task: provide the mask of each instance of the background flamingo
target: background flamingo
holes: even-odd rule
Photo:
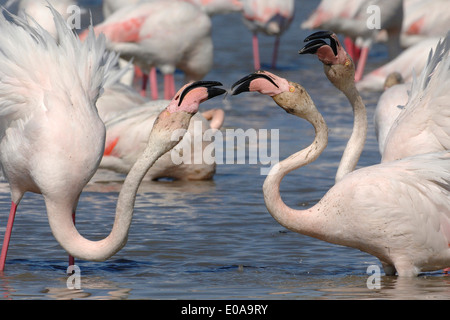
[[[429,0],[425,1],[421,0],[404,0],[404,16],[401,41],[404,47],[408,47],[431,37],[444,37],[450,28],[450,13],[446,10],[442,10],[448,6],[448,0]]]
[[[290,208],[283,201],[280,194],[280,185],[282,180],[289,172],[302,167],[316,160],[326,147],[328,139],[326,123],[304,88],[297,84],[267,72],[262,71],[248,76],[235,83],[233,87],[238,86],[232,94],[237,94],[247,91],[255,91],[271,96],[280,107],[289,113],[305,119],[313,125],[316,135],[311,145],[287,158],[274,166],[264,182],[263,189],[264,199],[269,212],[277,222],[292,231],[333,243],[352,247],[376,256],[381,262],[387,275],[416,276],[422,272],[442,269],[450,265],[450,156],[449,152],[422,155],[360,169],[348,174],[328,191],[316,205],[304,210]]]
[[[185,73],[185,82],[200,80],[210,71],[213,61],[213,46],[211,36],[211,20],[199,7],[183,1],[165,1],[161,0],[140,3],[124,7],[116,11],[104,21],[95,27],[95,33],[104,33],[108,40],[108,48],[121,54],[121,58],[132,59],[144,73],[158,68],[164,75],[164,99],[171,99],[175,92],[174,73],[177,67]],[[150,79],[153,99],[158,98],[156,84],[156,73],[152,71]],[[145,90],[147,83],[143,81],[143,90]]]
[[[352,40],[346,42],[347,50],[357,64],[357,69],[355,75],[355,80],[358,81],[362,78],[367,60],[369,50],[372,44],[380,39],[380,31],[383,30],[387,32],[388,49],[390,59],[395,58],[401,51],[400,40],[403,17],[403,0],[386,1],[358,0],[322,0],[318,7],[305,22],[302,23],[302,28],[311,29],[323,29],[332,30],[336,33],[342,34]],[[371,14],[367,12],[369,5],[376,5],[380,10],[380,25],[381,29],[371,28],[367,28],[367,21]],[[357,43],[362,48],[361,52],[357,51],[352,44]]]
[[[100,168],[112,170],[121,173],[127,174],[135,163],[145,147],[146,140],[158,115],[171,102],[167,100],[145,101],[138,101],[143,98],[133,89],[119,83],[115,83],[106,87],[105,93],[98,99],[97,106],[100,116],[105,121],[106,131],[106,146],[103,158],[100,164]],[[216,164],[203,161],[203,151],[212,141],[204,141],[205,131],[211,129],[220,129],[224,120],[224,112],[220,109],[211,109],[202,113],[195,114],[191,120],[186,135],[174,149],[157,160],[147,173],[145,179],[152,180],[163,178],[170,178],[178,180],[202,180],[211,179],[215,173]],[[172,158],[172,152],[181,153],[186,150],[191,150],[191,162],[175,164]],[[201,143],[202,148],[198,148],[197,143]]]
[[[399,55],[395,58],[387,63],[364,75],[362,79],[356,85],[359,90],[382,91],[384,88],[384,84],[387,77],[394,72],[399,72],[405,82],[411,82],[413,77],[414,72],[418,74],[422,71],[426,64],[428,55],[431,49],[435,48],[440,39],[441,38],[429,38],[414,45],[406,49]]]
[[[101,261],[107,259],[125,245],[132,216],[135,197],[140,182],[151,165],[163,154],[172,148],[179,141],[171,141],[170,130],[187,126],[192,115],[197,112],[199,103],[225,91],[215,87],[220,83],[210,82],[186,86],[161,115],[154,125],[147,147],[126,178],[118,200],[115,223],[109,236],[99,241],[91,241],[82,237],[75,228],[72,218],[82,189],[94,174],[98,166],[104,150],[105,128],[95,108],[95,103],[109,70],[116,60],[116,55],[106,53],[104,38],[96,39],[92,31],[82,45],[59,14],[51,8],[55,18],[58,42],[49,33],[39,26],[31,26],[17,16],[11,16],[11,23],[0,14],[1,35],[0,69],[2,86],[1,95],[0,160],[3,173],[11,188],[12,204],[0,260],[0,270],[4,269],[8,246],[17,207],[25,192],[41,193],[45,200],[50,228],[61,246],[73,256],[86,260]]]
[[[243,0],[243,20],[245,25],[249,28],[252,33],[252,42],[254,61],[254,66],[255,70],[259,70],[261,67],[258,38],[258,33],[263,33],[271,36],[275,36],[275,40],[271,67],[276,69],[276,64],[280,40],[280,38],[284,32],[288,29],[293,19],[294,13],[294,0]]]
[[[398,116],[390,129],[385,141],[385,145],[382,157],[382,162],[390,161],[421,153],[429,153],[450,150],[450,111],[448,107],[448,101],[450,98],[450,79],[449,75],[450,63],[450,31],[445,38],[437,44],[434,50],[430,50],[429,57],[423,70],[419,78],[414,80],[409,90],[408,102]]]

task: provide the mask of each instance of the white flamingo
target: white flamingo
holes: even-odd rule
[[[274,36],[275,40],[272,58],[272,68],[276,68],[276,64],[277,60],[280,38],[284,32],[288,29],[294,17],[294,0],[243,0],[243,20],[245,25],[249,28],[252,33],[252,44],[255,70],[259,70],[261,66],[259,48],[258,33],[263,33],[270,36]]]
[[[149,142],[141,157],[127,176],[118,198],[115,221],[110,234],[102,240],[90,241],[79,234],[72,219],[81,192],[98,168],[105,147],[105,128],[96,110],[95,103],[110,68],[117,59],[115,55],[106,52],[104,37],[97,39],[91,30],[85,42],[81,43],[58,13],[52,9],[59,42],[40,26],[33,27],[18,17],[12,16],[10,21],[0,14],[0,42],[2,49],[0,53],[0,160],[2,171],[11,188],[12,203],[0,259],[0,271],[4,269],[13,223],[17,207],[24,194],[28,191],[42,194],[45,201],[50,227],[55,238],[71,256],[85,260],[102,261],[107,259],[123,247],[127,240],[137,189],[146,172],[159,157],[178,143],[171,138],[171,131],[178,128],[186,128],[192,115],[196,113],[200,102],[226,91],[215,87],[218,82],[209,82],[199,86],[193,85],[182,88],[179,94],[159,116],[149,137]]]
[[[123,7],[116,11],[100,24],[96,25],[94,29],[96,33],[104,33],[109,41],[107,43],[109,49],[120,53],[122,58],[133,61],[144,73],[150,72],[150,84],[153,99],[158,99],[155,67],[164,74],[164,99],[171,100],[175,92],[174,72],[177,68],[185,73],[185,82],[201,80],[212,68],[213,60],[213,45],[211,35],[211,21],[208,15],[197,6],[187,2],[174,0],[168,1],[160,0],[158,1],[145,1]],[[147,84],[145,77],[143,84],[143,95]],[[79,35],[82,39],[85,34]]]
[[[280,162],[272,168],[263,185],[264,198],[267,209],[278,223],[290,230],[328,242],[355,248],[373,255],[380,260],[387,275],[416,276],[422,272],[444,269],[450,265],[450,152],[436,153],[421,155],[359,169],[348,174],[328,191],[316,205],[304,210],[300,210],[288,207],[283,201],[280,192],[281,181],[287,174],[316,160],[326,147],[328,139],[328,129],[324,120],[305,89],[299,85],[267,72],[262,71],[250,75],[233,84],[235,94],[247,91],[256,91],[269,96],[286,112],[305,119],[313,125],[316,135],[311,145]]]

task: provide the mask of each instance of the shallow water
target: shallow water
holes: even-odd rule
[[[76,290],[67,288],[67,255],[52,236],[48,223],[43,198],[39,195],[28,193],[21,202],[16,219],[5,271],[0,277],[0,299],[213,299],[269,299],[274,300],[305,299],[448,299],[450,295],[450,279],[439,272],[430,273],[414,279],[381,276],[380,288],[370,289],[369,266],[381,266],[376,258],[354,249],[334,245],[288,231],[279,225],[266,210],[262,195],[263,176],[259,171],[265,164],[247,162],[243,164],[226,163],[218,165],[213,181],[189,182],[144,182],[137,197],[134,216],[127,245],[107,262],[75,261],[81,272],[80,289]],[[282,39],[278,70],[271,71],[305,86],[330,127],[328,147],[317,161],[288,175],[282,182],[281,190],[284,201],[291,207],[306,207],[315,204],[333,184],[337,166],[352,126],[351,108],[343,95],[334,88],[324,76],[321,64],[312,56],[299,56],[297,52],[303,45],[302,40],[311,32],[299,29],[300,23],[320,1],[297,1],[295,21]],[[272,99],[256,94],[244,94],[234,97],[216,98],[201,105],[201,109],[222,108],[227,112],[224,129],[279,129],[279,149],[280,159],[308,145],[313,139],[313,128],[304,121],[287,114],[273,103]],[[238,14],[213,17],[213,33],[215,48],[215,64],[207,79],[221,81],[226,88],[243,76],[252,71],[251,38]],[[77,213],[77,226],[81,233],[91,239],[101,239],[107,235],[112,226],[116,199],[124,176],[101,170],[87,187],[80,200]],[[379,93],[362,93],[368,109],[369,123],[368,139],[358,167],[377,164],[380,160],[371,119]],[[4,233],[10,202],[8,185],[3,181],[0,185],[0,233]],[[370,69],[387,60],[384,46],[376,46],[370,56]],[[273,39],[262,36],[261,40],[262,62],[270,60]],[[101,19],[98,4],[90,5],[95,21]],[[177,73],[177,81],[181,85],[182,75]]]

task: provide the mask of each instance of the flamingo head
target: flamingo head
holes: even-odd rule
[[[354,82],[355,67],[352,60],[340,43],[336,34],[329,31],[319,31],[307,37],[303,42],[308,42],[299,52],[299,54],[316,54],[321,62],[324,64],[324,71],[328,78],[336,87],[341,88],[344,83]],[[323,39],[327,39],[331,42],[329,44]]]
[[[192,116],[197,113],[200,104],[205,101],[222,94],[227,90],[216,87],[223,85],[219,82],[213,81],[198,81],[184,85],[176,94],[169,104],[158,116],[154,124],[150,135],[156,136],[162,149],[167,149],[167,151],[174,147],[181,139],[183,135],[175,131],[180,130],[187,131]]]
[[[283,109],[287,112],[298,116],[304,118],[306,117],[306,113],[311,108],[315,108],[314,103],[305,89],[299,84],[292,82],[266,71],[257,71],[246,76],[236,82],[232,86],[232,95],[236,95],[245,92],[258,92],[272,97],[275,102]]]

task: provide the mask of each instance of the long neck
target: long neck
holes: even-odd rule
[[[296,232],[307,235],[320,238],[319,231],[320,218],[317,213],[316,206],[307,210],[298,210],[288,207],[283,201],[280,194],[280,185],[283,178],[290,172],[306,165],[316,160],[326,147],[328,140],[328,129],[324,120],[319,112],[315,110],[314,114],[306,119],[314,126],[316,135],[313,143],[306,148],[292,155],[279,163],[272,168],[263,185],[263,192],[266,206],[269,212],[280,224],[289,229]]]
[[[97,241],[92,241],[85,238],[79,234],[72,221],[71,216],[74,209],[69,202],[63,203],[46,199],[47,212],[50,226],[55,238],[68,253],[76,258],[92,261],[104,261],[116,253],[126,244],[128,236],[128,231],[132,221],[133,211],[136,195],[140,184],[146,173],[158,158],[165,152],[160,148],[155,147],[154,143],[149,143],[143,153],[131,169],[125,180],[118,198],[114,223],[113,227],[109,235],[104,239]]]
[[[338,168],[335,180],[336,183],[340,181],[346,174],[353,171],[357,164],[364,147],[367,133],[367,118],[366,109],[361,97],[353,82],[344,89],[341,90],[346,96],[353,108],[354,120],[353,128],[351,136],[346,146]]]

